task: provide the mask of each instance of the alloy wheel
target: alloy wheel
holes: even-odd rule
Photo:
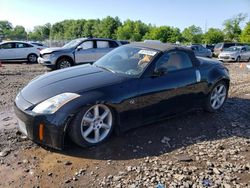
[[[225,86],[226,85],[220,84],[216,86],[213,90],[210,97],[210,101],[211,107],[215,110],[219,109],[223,104],[226,98],[227,92],[227,90]]]
[[[65,60],[64,60],[60,62],[59,68],[61,69],[71,67],[71,63],[69,61]]]
[[[29,62],[34,63],[37,61],[37,56],[33,54],[31,54],[30,56],[29,54],[28,60]]]
[[[113,124],[112,114],[110,110],[107,106],[101,104],[97,104],[97,105],[92,106],[83,116],[81,123],[81,134],[83,138],[84,139],[88,142],[92,144],[96,144],[100,142],[106,138],[109,134],[112,129],[112,122]]]

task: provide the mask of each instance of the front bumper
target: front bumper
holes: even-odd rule
[[[38,57],[38,60],[37,60],[39,64],[41,64],[48,67],[53,68],[56,66],[56,59],[45,59],[41,57]]]
[[[236,57],[230,56],[224,55],[226,56],[220,55],[219,54],[218,60],[221,61],[236,61]]]
[[[24,111],[19,108],[15,103],[14,109],[16,116],[17,116],[19,125],[18,126],[20,131],[27,135],[28,138],[37,143],[43,145],[51,147],[59,150],[63,149],[64,145],[64,139],[65,133],[64,129],[66,125],[64,120],[61,121],[59,120],[64,118],[59,118],[58,115],[39,115],[35,114],[31,111]],[[40,125],[43,124],[43,139],[40,139]],[[64,114],[59,114],[60,117]]]

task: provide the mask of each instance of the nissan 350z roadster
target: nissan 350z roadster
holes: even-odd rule
[[[31,139],[37,143],[59,149],[63,149],[65,142],[65,138],[68,137],[79,146],[83,147],[97,145],[108,139],[113,132],[118,133],[123,132],[135,127],[152,123],[194,108],[202,108],[206,111],[210,112],[214,112],[221,109],[227,98],[230,81],[228,70],[219,61],[203,58],[196,57],[192,51],[186,48],[168,44],[154,43],[134,43],[119,47],[106,55],[91,65],[83,65],[48,73],[34,79],[19,92],[15,100],[15,112],[18,118],[19,129]]]

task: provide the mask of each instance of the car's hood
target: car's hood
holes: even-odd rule
[[[40,51],[41,54],[48,54],[53,52],[66,51],[71,50],[66,48],[61,48],[55,47],[57,48],[54,47],[52,48],[46,48]]]
[[[82,94],[85,91],[109,85],[116,83],[121,82],[124,78],[118,75],[96,67],[92,65],[83,65],[79,66],[60,70],[45,74],[33,80],[26,86],[22,89],[21,94],[25,100],[33,104],[39,103],[49,98],[62,93],[67,92]]]

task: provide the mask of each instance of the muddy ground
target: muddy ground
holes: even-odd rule
[[[31,65],[23,64],[4,64],[4,67],[0,67],[0,187],[128,187],[180,187],[250,187],[250,71],[238,63],[226,64],[231,73],[231,86],[228,99],[224,107],[220,112],[213,114],[206,113],[201,110],[196,110],[183,114],[178,117],[136,129],[128,132],[118,137],[114,136],[108,141],[99,146],[85,149],[80,148],[71,143],[66,147],[65,151],[56,151],[36,145],[18,132],[16,119],[13,112],[13,102],[18,91],[33,78],[50,70],[36,64]]]

